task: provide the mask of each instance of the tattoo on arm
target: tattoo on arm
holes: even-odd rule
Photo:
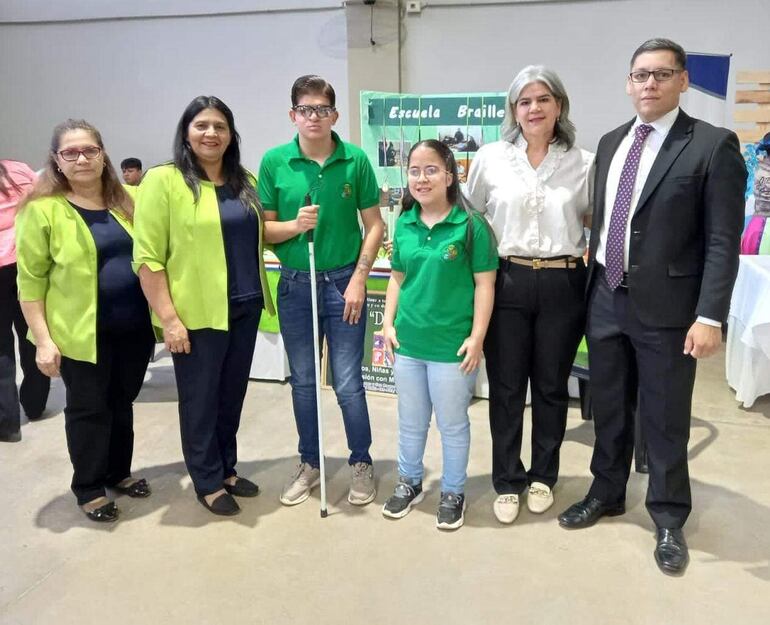
[[[356,272],[368,276],[369,271],[372,265],[367,254],[363,254],[359,257],[356,268]]]

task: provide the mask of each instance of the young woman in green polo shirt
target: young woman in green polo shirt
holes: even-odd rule
[[[463,525],[465,505],[464,489],[470,442],[469,405],[475,385],[484,340],[493,304],[495,274],[498,264],[494,238],[483,218],[465,204],[460,194],[456,161],[450,149],[438,140],[424,140],[411,147],[408,163],[408,189],[393,240],[391,276],[387,291],[383,330],[387,350],[396,352],[394,368],[399,414],[399,481],[383,508],[383,515],[400,519],[422,500],[423,457],[431,416],[434,411],[442,442],[443,468],[437,523],[439,529],[456,529]]]
[[[241,166],[238,135],[231,110],[215,96],[198,96],[186,108],[178,124],[174,142],[174,162],[147,171],[137,194],[134,258],[134,269],[138,272],[157,327],[162,329],[165,344],[172,355],[179,398],[180,427],[183,453],[199,502],[215,515],[235,515],[241,510],[233,496],[250,497],[258,495],[258,485],[236,474],[237,450],[236,440],[262,308],[274,313],[262,258],[262,211],[256,193],[254,177]]]
[[[74,472],[71,486],[84,513],[95,522],[117,521],[118,507],[106,497],[105,486],[135,498],[151,495],[146,480],[132,478],[130,469],[133,449],[133,401],[139,393],[154,343],[147,303],[131,267],[133,202],[124,191],[111,164],[98,131],[84,120],[68,120],[55,128],[46,168],[16,220],[19,301],[36,345],[36,363],[46,376],[62,377],[67,391],[64,412],[67,443]]]

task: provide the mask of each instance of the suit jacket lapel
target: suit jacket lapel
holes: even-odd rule
[[[681,110],[678,116],[670,130],[654,162],[641,193],[634,214],[641,210],[651,195],[660,183],[680,153],[691,139],[692,127],[692,119]]]

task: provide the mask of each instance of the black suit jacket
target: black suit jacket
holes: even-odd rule
[[[724,322],[728,314],[731,294],[738,268],[740,237],[744,222],[744,193],[747,172],[735,133],[693,118],[680,111],[657,156],[642,191],[631,221],[628,277],[629,293],[641,321],[648,325],[660,327],[684,327],[692,325],[697,315]],[[634,119],[602,137],[597,148],[593,221],[589,252],[588,293],[597,274],[595,256],[605,212],[606,183],[611,159],[633,124]]]

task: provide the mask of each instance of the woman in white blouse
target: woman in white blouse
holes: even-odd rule
[[[585,317],[584,293],[586,272],[582,257],[586,248],[584,226],[590,218],[591,183],[594,155],[575,146],[575,127],[569,119],[569,100],[562,83],[554,72],[542,66],[527,66],[516,76],[508,91],[505,117],[501,129],[502,140],[482,146],[472,162],[466,189],[475,208],[486,215],[497,237],[500,262],[496,284],[494,308],[484,347],[489,384],[490,423],[493,445],[493,484],[497,494],[493,512],[501,523],[513,523],[519,512],[519,497],[526,489],[528,510],[541,514],[553,504],[552,491],[558,477],[559,451],[565,433],[568,398],[567,384],[574,356],[584,331]],[[532,457],[529,471],[525,468],[521,458],[523,418],[528,382],[532,385]]]

